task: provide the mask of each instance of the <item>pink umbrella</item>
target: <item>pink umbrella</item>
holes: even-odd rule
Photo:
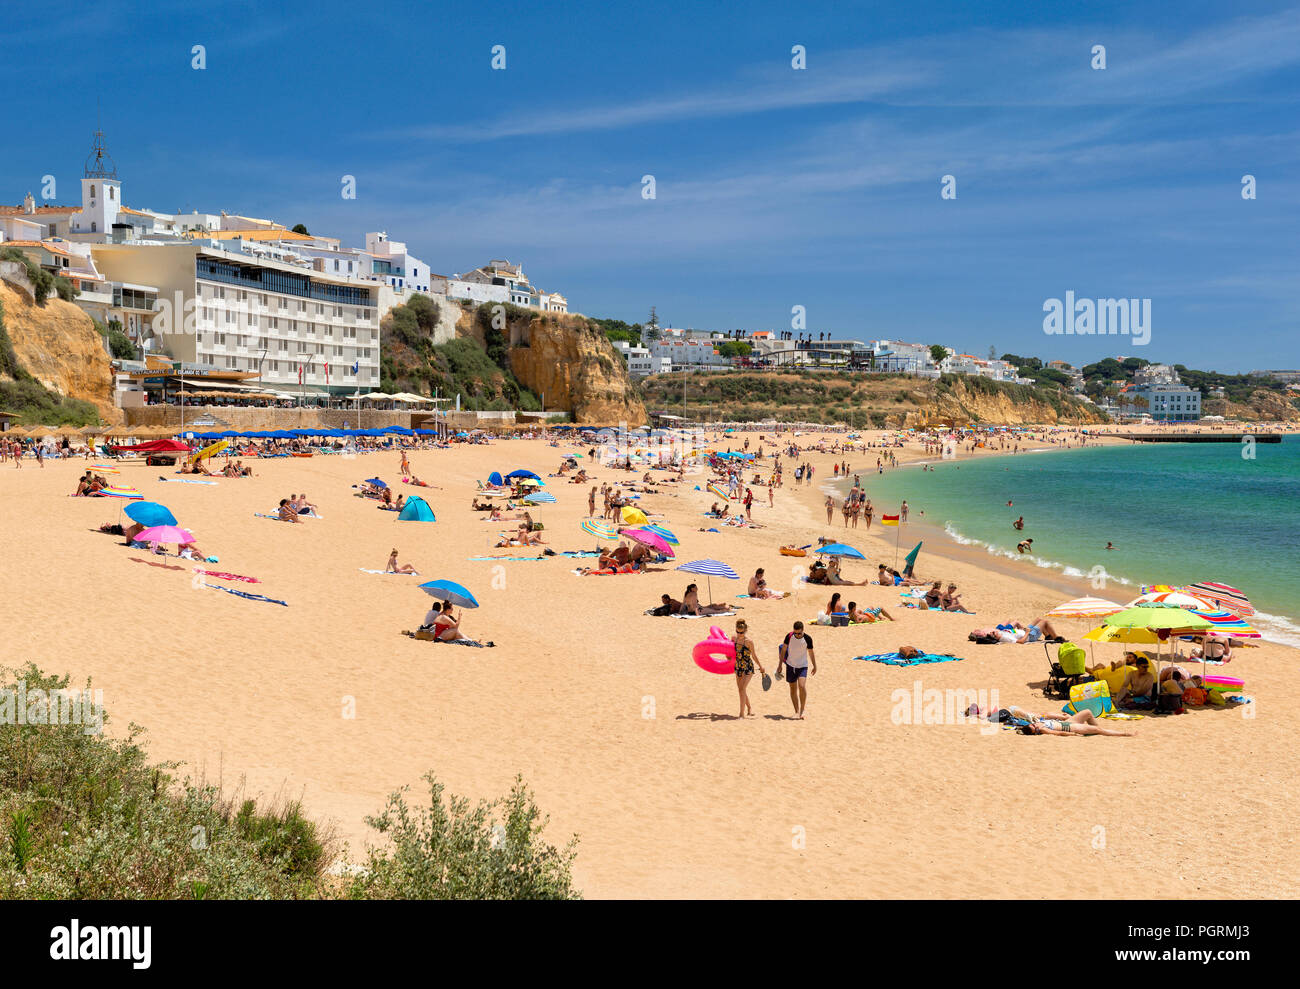
[[[640,528],[628,528],[621,531],[620,535],[624,536],[657,551],[670,558],[675,556],[670,544],[661,536],[656,533]]]
[[[145,542],[182,545],[194,542],[194,536],[187,530],[172,525],[162,525],[144,529],[134,537],[137,541]]]

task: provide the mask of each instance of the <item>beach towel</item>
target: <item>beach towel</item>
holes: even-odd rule
[[[478,556],[467,558],[470,561],[488,561],[499,562],[516,561],[520,562],[527,561],[539,561],[546,558],[544,557],[491,556]]]
[[[904,667],[908,666],[955,661],[961,661],[962,657],[938,654],[927,654],[911,659],[905,659],[896,652],[891,653],[868,655],[853,657],[853,660],[875,662],[887,665]]]
[[[215,486],[218,482],[193,479],[175,478],[171,478],[160,476],[159,480],[164,482],[194,484]]]
[[[211,576],[219,579],[249,583],[261,583],[260,579],[251,577],[238,575],[231,573],[212,571],[196,568],[194,572],[207,576]]]
[[[572,574],[582,576],[600,576],[637,575],[643,571],[600,570],[586,570],[576,569],[571,571]]]
[[[219,590],[250,600],[276,604],[288,607],[287,602],[281,600],[268,598],[262,595],[208,583],[205,581],[202,585],[207,588]]]
[[[418,572],[405,573],[374,569],[358,568],[361,572],[372,574],[406,576],[415,576],[419,575]]]
[[[659,609],[652,608],[646,610],[643,614],[658,617],[668,617],[684,619],[713,618],[717,618],[737,615],[738,611],[732,610],[695,615],[685,614],[659,615],[655,614]]]

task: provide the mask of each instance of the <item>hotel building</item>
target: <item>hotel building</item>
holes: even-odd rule
[[[223,248],[217,241],[197,239],[175,243],[131,243],[95,245],[92,249],[95,266],[108,279],[157,287],[160,310],[152,324],[152,349],[166,351],[174,360],[257,374],[259,383],[288,392],[349,394],[358,389],[371,390],[379,386],[379,284],[317,271],[311,267]]]

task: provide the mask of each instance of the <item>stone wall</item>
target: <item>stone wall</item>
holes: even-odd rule
[[[240,431],[252,430],[332,428],[382,428],[390,426],[411,426],[412,413],[407,411],[301,408],[242,408],[218,406],[185,406],[184,420],[187,425],[207,414],[228,426],[207,426],[197,427],[200,432],[228,428]],[[181,424],[181,410],[175,406],[156,405],[123,410],[128,427],[162,425],[177,429]]]

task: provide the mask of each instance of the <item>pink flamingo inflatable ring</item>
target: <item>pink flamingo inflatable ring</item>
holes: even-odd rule
[[[734,674],[735,668],[735,644],[719,627],[711,626],[708,638],[693,647],[692,656],[696,665],[707,672],[722,675]]]

